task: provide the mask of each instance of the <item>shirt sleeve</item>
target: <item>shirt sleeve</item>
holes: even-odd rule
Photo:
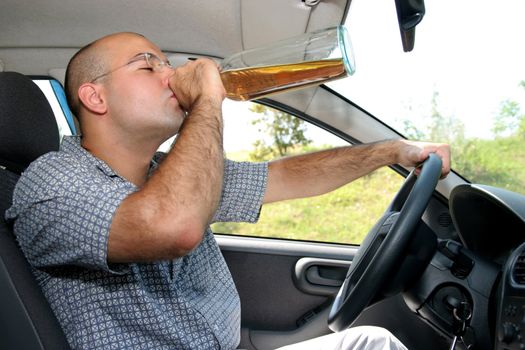
[[[268,166],[266,162],[260,163],[238,162],[229,160],[225,160],[223,187],[220,204],[214,218],[214,222],[255,222],[258,220],[262,203],[267,186]]]
[[[73,265],[96,269],[101,269],[111,272],[123,272],[127,265],[113,265],[109,267],[107,261],[107,245],[110,226],[115,212],[122,201],[133,189],[128,186],[123,186],[123,180],[117,177],[109,178],[96,169],[76,169],[69,164],[57,161],[47,162],[38,161],[29,167],[20,179],[15,189],[12,206],[6,213],[6,219],[14,222],[14,231],[20,245],[30,263],[37,268],[69,265]]]

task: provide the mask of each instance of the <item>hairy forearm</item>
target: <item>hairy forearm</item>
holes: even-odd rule
[[[176,143],[157,170],[141,189],[127,198],[118,210],[112,225],[109,247],[111,261],[142,261],[171,258],[184,255],[196,246],[201,240],[205,230],[217,208],[221,195],[224,161],[223,157],[221,104],[214,101],[200,101],[194,105],[182,127]]]
[[[376,143],[331,149],[277,160],[270,163],[270,173],[268,187],[264,200],[265,203],[288,199],[299,198],[313,196],[329,192],[377,169],[383,166],[398,162],[397,141],[386,141]]]
[[[223,168],[224,164],[222,135],[223,129],[220,105],[205,102],[194,107],[181,129],[176,143],[159,169],[150,183],[158,185],[155,190],[164,208],[172,207],[171,213],[176,209],[183,208],[201,221],[205,226],[209,223],[218,205],[222,188]]]

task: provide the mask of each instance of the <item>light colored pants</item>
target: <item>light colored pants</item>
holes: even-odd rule
[[[360,326],[358,327],[350,328],[342,332],[335,333],[309,340],[279,348],[278,350],[365,350],[408,350],[397,338],[384,328],[372,326]]]

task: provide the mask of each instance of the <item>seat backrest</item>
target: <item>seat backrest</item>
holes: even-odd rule
[[[0,349],[66,349],[70,348],[56,318],[34,278],[29,265],[18,246],[11,227],[4,219],[4,211],[11,206],[13,190],[20,174],[31,162],[44,153],[59,149],[59,135],[55,117],[45,96],[29,77],[13,72],[0,72],[0,311]]]

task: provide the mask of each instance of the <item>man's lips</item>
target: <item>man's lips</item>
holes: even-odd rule
[[[174,94],[176,93],[171,93],[170,97],[169,95],[169,100],[172,101],[173,101],[178,105],[179,103],[176,95]]]
[[[169,101],[173,101],[175,104],[175,108],[177,109],[181,109],[182,111],[182,107],[179,102],[175,93],[173,93],[173,91],[169,97]]]

